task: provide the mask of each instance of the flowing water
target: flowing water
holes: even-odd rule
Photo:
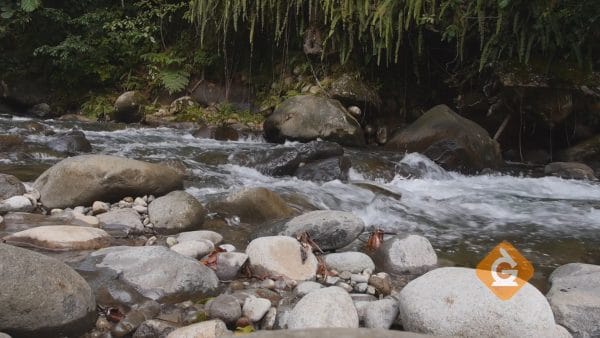
[[[244,141],[224,142],[193,137],[188,130],[130,127],[102,124],[89,124],[53,121],[36,122],[57,133],[79,127],[92,144],[94,153],[111,154],[151,161],[178,160],[184,163],[191,173],[186,190],[204,202],[215,200],[243,187],[266,187],[281,194],[299,209],[331,209],[349,211],[362,218],[369,228],[381,228],[390,233],[414,233],[423,235],[429,239],[444,264],[474,267],[492,247],[503,240],[509,241],[533,262],[536,272],[533,283],[544,289],[547,275],[557,266],[570,262],[584,262],[600,264],[600,184],[593,182],[568,180],[552,177],[537,178],[518,175],[493,174],[476,176],[468,176],[446,171],[419,154],[399,155],[371,149],[347,151],[355,165],[351,169],[349,182],[332,181],[320,183],[300,180],[293,177],[272,177],[264,175],[254,169],[235,164],[234,158],[241,153],[250,156],[274,147],[293,147],[295,144],[277,145],[265,143],[260,136],[247,137]],[[44,145],[53,137],[30,133],[31,120],[6,116],[0,119],[0,135],[22,134],[28,147],[24,154],[14,150],[0,158],[0,172],[12,173],[29,182],[45,169],[66,156],[48,150]],[[396,175],[394,167],[414,168],[420,174],[412,178]],[[386,169],[379,166],[367,165],[372,159],[392,165]],[[230,232],[236,233],[234,224]]]

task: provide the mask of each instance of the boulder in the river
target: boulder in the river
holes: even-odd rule
[[[359,252],[341,252],[339,253],[334,253],[328,254],[324,256],[324,261],[328,269],[333,269],[339,272],[347,271],[353,273],[360,273],[367,269],[373,271],[375,270],[375,265],[372,259],[367,255],[363,253]]]
[[[85,153],[92,151],[92,147],[90,143],[87,139],[82,131],[77,130],[73,130],[68,132],[55,135],[48,143],[49,148],[55,151],[64,153],[68,154]]]
[[[401,130],[394,135],[386,145],[386,149],[409,153],[414,152],[422,153],[447,169],[458,170],[469,172],[477,171],[487,168],[496,168],[502,164],[502,159],[498,143],[490,137],[487,131],[474,122],[459,115],[443,104],[432,108],[406,128]]]
[[[558,268],[550,275],[549,280],[551,286],[550,290],[546,296],[552,308],[557,323],[567,328],[574,337],[596,337],[600,336],[600,266],[580,263],[569,263]]]
[[[265,136],[268,141],[281,143],[286,140],[292,140],[306,142],[320,138],[324,140],[331,141],[350,146],[360,146],[365,144],[364,136],[360,125],[344,108],[339,101],[311,95],[303,95],[290,98],[280,104],[270,116],[264,121],[264,128]]]
[[[3,238],[6,243],[14,245],[56,251],[87,250],[93,250],[103,248],[109,246],[112,239],[110,235],[101,229],[79,226],[57,225],[51,225],[49,226],[41,226],[32,228],[9,235]]]
[[[590,138],[589,138],[584,141],[580,142],[575,145],[560,152],[559,151],[558,157],[561,161],[570,162],[577,162],[584,163],[596,169],[600,168],[600,135],[596,135]]]
[[[403,274],[420,274],[425,272],[437,264],[437,256],[430,242],[424,237],[416,235],[398,235],[383,242],[381,246],[376,251],[374,257],[375,263],[379,270],[398,275]]]
[[[380,98],[376,90],[357,74],[345,73],[333,81],[329,90],[331,97],[341,102],[346,106],[353,106],[356,108],[362,109],[362,111],[375,110],[379,109],[382,103]]]
[[[224,125],[219,126],[205,126],[198,129],[193,132],[192,136],[199,138],[204,138],[213,139],[221,141],[237,141],[240,136],[238,131],[234,128],[230,126]]]
[[[336,286],[320,289],[309,293],[300,300],[294,307],[289,316],[287,324],[289,329],[324,328],[332,328],[336,327],[347,328],[358,328],[359,322],[357,311],[350,296],[344,289]]]
[[[231,194],[223,201],[210,204],[209,208],[211,211],[220,213],[226,216],[238,216],[242,222],[246,223],[255,224],[287,218],[292,216],[295,212],[281,197],[280,195],[266,188],[259,187],[257,188],[245,188]]]
[[[339,180],[344,181],[348,180],[348,176],[351,165],[351,159],[347,156],[342,156],[335,158],[331,158],[307,163],[302,165],[295,171],[294,176],[298,177],[299,179],[311,181],[324,182],[335,180]]]
[[[0,331],[7,333],[15,337],[49,337],[78,336],[92,328],[96,315],[96,302],[91,289],[87,282],[69,266],[53,258],[28,250],[0,243],[0,291]]]
[[[12,175],[4,174],[0,174],[0,201],[15,196],[22,195],[26,192],[25,187],[21,181],[16,177]]]
[[[544,174],[549,175],[556,176],[567,179],[590,180],[596,180],[594,170],[585,164],[581,163],[573,162],[553,162],[546,165],[544,169]]]
[[[183,176],[179,173],[167,166],[139,161],[110,155],[81,155],[62,160],[44,172],[34,183],[34,188],[40,192],[42,204],[48,208],[64,208],[82,205],[90,205],[96,200],[115,202],[126,196],[162,195],[174,190],[183,188]]]
[[[271,237],[261,237],[254,240],[249,243],[246,249],[251,270],[257,275],[274,276],[283,276],[295,280],[307,280],[315,278],[318,263],[316,258],[310,249],[303,248],[299,242],[293,238],[285,236],[273,236]]]
[[[128,208],[123,209],[117,209],[102,213],[96,216],[100,222],[104,223],[104,227],[107,231],[120,233],[125,235],[132,234],[139,234],[145,230],[139,215],[135,210]],[[98,205],[95,202],[94,205]]]
[[[111,114],[112,119],[118,122],[129,123],[133,123],[142,121],[144,117],[144,105],[145,99],[141,93],[137,91],[127,91],[119,96],[115,102],[114,106],[114,110]]]
[[[412,281],[401,290],[399,298],[399,311],[404,329],[410,331],[445,336],[494,337],[504,336],[519,337],[564,337],[569,335],[565,330],[555,323],[552,311],[545,297],[533,286],[527,283],[509,300],[501,300],[478,278],[474,269],[453,267],[435,269]]]
[[[359,218],[351,213],[347,212],[330,210],[318,210],[303,214],[292,219],[285,224],[283,230],[278,234],[282,235],[295,237],[307,231],[311,238],[322,250],[332,250],[341,248],[349,244],[357,238],[364,229],[364,222]]]
[[[210,253],[214,250],[214,244],[207,240],[196,240],[194,241],[185,241],[181,243],[178,243],[170,247],[170,249],[182,255],[198,259],[203,257]]]
[[[82,271],[97,270],[99,280],[91,283],[98,290],[107,286],[106,284],[117,280],[130,286],[143,296],[156,301],[174,300],[183,300],[210,295],[215,291],[218,285],[218,280],[213,270],[193,259],[179,254],[161,246],[148,246],[136,247],[121,246],[102,249],[93,253],[77,268]],[[101,270],[110,270],[113,274],[108,274]]]
[[[174,234],[182,231],[198,229],[203,223],[206,215],[206,211],[202,204],[193,196],[184,191],[173,191],[166,195],[155,199],[148,207],[148,212],[150,220],[153,224],[156,231],[163,234]]]

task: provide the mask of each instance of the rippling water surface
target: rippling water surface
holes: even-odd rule
[[[349,150],[350,157],[356,162],[368,157],[376,156],[394,164],[417,168],[423,173],[419,178],[404,178],[399,175],[383,178],[363,169],[351,168],[350,182],[333,181],[322,183],[304,181],[291,177],[274,177],[266,176],[251,168],[232,164],[232,154],[243,153],[254,154],[273,147],[289,147],[293,145],[276,145],[265,143],[260,136],[248,137],[245,141],[227,142],[194,138],[189,131],[164,128],[129,128],[104,125],[46,121],[41,123],[54,132],[67,131],[74,127],[82,129],[92,144],[94,153],[112,154],[152,161],[175,159],[183,161],[193,174],[187,185],[187,190],[204,202],[221,197],[242,187],[267,187],[286,196],[299,196],[317,208],[350,211],[362,218],[369,227],[379,227],[391,233],[420,233],[430,240],[440,256],[450,264],[473,266],[498,242],[507,240],[516,246],[537,268],[536,283],[541,286],[546,275],[558,265],[576,261],[600,264],[600,184],[593,182],[567,180],[551,177],[536,178],[520,176],[496,175],[466,176],[446,171],[419,154],[400,155],[368,150]],[[30,146],[27,154],[13,154],[0,159],[0,171],[9,171],[25,179],[30,179],[65,156],[45,149],[44,144],[54,136],[32,135],[25,130],[26,124],[33,122],[22,118],[0,118],[0,134],[22,134]],[[364,183],[375,184],[391,192],[382,195],[373,189],[366,189]],[[393,193],[397,193],[403,195],[400,200]]]

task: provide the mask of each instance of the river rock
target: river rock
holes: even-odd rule
[[[240,303],[236,297],[229,295],[222,294],[212,300],[208,305],[208,313],[210,317],[215,319],[219,319],[227,323],[234,323],[242,316],[242,312]]]
[[[206,138],[213,139],[221,141],[237,141],[240,136],[238,132],[235,128],[228,126],[222,125],[224,126],[205,126],[193,132],[194,137],[202,138]]]
[[[210,269],[192,258],[186,257],[161,246],[151,246],[133,247],[122,246],[102,249],[93,253],[80,265],[79,270],[89,271],[91,267],[108,269],[114,272],[114,278],[129,285],[144,297],[158,301],[170,299],[187,299],[209,295],[218,287],[218,280],[214,272]]]
[[[219,279],[225,281],[229,280],[233,280],[238,274],[240,270],[245,263],[248,259],[248,255],[244,253],[236,252],[223,252],[218,254],[217,262],[216,273]]]
[[[333,269],[339,272],[347,271],[353,273],[360,273],[366,269],[369,269],[370,271],[374,271],[375,265],[372,260],[369,256],[363,253],[359,252],[342,252],[340,253],[332,253],[324,256],[324,261],[329,269]]]
[[[558,154],[558,158],[562,161],[569,162],[579,162],[584,163],[598,169],[600,166],[600,135],[596,135],[562,151]]]
[[[302,233],[307,232],[315,243],[323,250],[332,250],[341,248],[349,244],[357,238],[364,229],[364,223],[362,220],[351,213],[347,212],[328,210],[318,210],[303,214],[292,219],[285,224],[283,231],[280,232],[281,235],[294,237]]]
[[[323,285],[319,283],[311,281],[306,281],[299,283],[296,287],[294,291],[297,296],[302,297],[311,292],[319,289],[323,288]]]
[[[119,96],[115,102],[114,106],[114,110],[111,114],[111,118],[117,122],[129,123],[133,123],[142,121],[144,117],[144,105],[145,100],[143,96],[140,92],[136,91],[127,91]]]
[[[14,196],[7,199],[0,201],[0,214],[11,212],[28,212],[33,210],[34,206],[28,198],[24,196]]]
[[[55,135],[48,143],[48,147],[55,151],[64,153],[69,154],[84,153],[92,151],[92,147],[90,143],[85,136],[84,132],[77,130],[64,133]]]
[[[383,242],[374,254],[374,260],[378,269],[389,273],[398,275],[403,274],[420,274],[425,272],[437,264],[437,256],[429,241],[424,237],[416,235],[398,235]]]
[[[503,301],[488,289],[486,285],[479,280],[474,269],[449,267],[436,269],[412,281],[401,290],[399,297],[399,310],[404,329],[409,331],[448,336],[495,337],[501,336],[522,337],[565,337],[564,329],[555,324],[551,308],[544,296],[534,287],[527,283],[510,299]]]
[[[347,181],[350,167],[351,167],[351,161],[349,157],[345,156],[335,158],[331,158],[312,162],[299,166],[293,175],[300,179],[319,182],[325,182],[335,180]]]
[[[307,142],[318,138],[350,146],[359,146],[365,144],[364,136],[360,125],[344,108],[339,101],[310,95],[293,96],[281,103],[265,121],[263,126],[266,139],[271,142],[283,143],[286,139]]]
[[[243,305],[242,312],[244,316],[248,318],[252,322],[257,322],[261,320],[269,310],[271,307],[271,302],[267,299],[250,296],[246,298]]]
[[[223,238],[219,233],[213,231],[207,230],[199,230],[193,231],[183,232],[179,233],[176,238],[179,243],[182,243],[186,241],[208,240],[209,241],[216,245],[222,242]]]
[[[116,202],[125,196],[162,195],[174,190],[183,188],[183,176],[169,167],[110,155],[81,155],[62,160],[44,172],[35,182],[33,187],[40,192],[42,204],[48,208],[65,208],[80,205],[89,205],[98,200],[103,201]]]
[[[390,299],[384,299],[375,301],[359,302],[356,305],[360,320],[364,322],[364,326],[368,328],[376,328],[389,329],[392,325],[398,316],[398,305],[396,300]]]
[[[202,226],[206,214],[206,210],[202,205],[195,197],[184,191],[174,191],[166,195],[158,198],[151,202],[148,207],[148,212],[150,220],[153,224],[156,231],[163,234],[172,234],[187,230],[193,230]]]
[[[258,238],[250,242],[246,249],[251,269],[256,275],[283,276],[295,280],[306,280],[315,278],[318,262],[311,250],[302,251],[305,250],[296,239],[284,236],[271,236]],[[302,252],[305,252],[305,259],[303,259]]]
[[[550,290],[546,296],[550,303],[557,323],[567,328],[574,337],[596,337],[600,336],[600,266],[596,265],[577,263],[570,263],[562,266],[558,268],[550,275],[549,280],[551,284]]]
[[[386,149],[405,153],[418,152],[423,154],[435,161],[446,169],[459,170],[466,172],[478,171],[487,168],[497,168],[503,163],[498,143],[489,137],[488,132],[474,122],[462,117],[443,104],[432,108],[406,128],[401,130],[394,135],[385,146]]]
[[[29,336],[36,337],[47,337],[78,336],[93,327],[96,315],[96,305],[94,296],[90,287],[86,281],[70,267],[55,259],[32,251],[3,244],[0,244],[0,288],[4,292],[0,292],[0,331],[7,333],[15,337]]]
[[[582,163],[572,162],[552,162],[554,163],[547,164],[544,168],[544,174],[549,175],[556,176],[567,179],[590,180],[596,180],[595,174],[593,169],[586,165]]]
[[[54,225],[50,226],[39,226],[12,234],[3,238],[6,243],[14,245],[56,251],[87,250],[93,250],[103,248],[109,246],[112,239],[110,235],[101,229],[89,227],[61,225]]]
[[[173,323],[157,319],[151,319],[143,322],[137,329],[133,335],[133,338],[165,338],[172,332],[178,328]]]
[[[329,94],[333,98],[340,101],[346,106],[351,106],[367,111],[371,109],[377,110],[381,105],[381,99],[375,89],[364,81],[358,74],[345,73],[333,81],[329,90]]]
[[[220,320],[211,320],[202,322],[179,328],[171,332],[166,338],[216,338],[231,335],[231,332],[227,330],[226,324]]]
[[[356,328],[320,328],[316,329],[293,330],[262,330],[243,336],[247,338],[311,338],[315,337],[324,338],[380,338],[419,338],[434,337],[432,336],[419,334],[408,332],[393,330],[376,329]]]
[[[106,228],[110,228],[112,230],[120,230],[126,234],[138,234],[144,232],[144,227],[141,220],[139,215],[136,211],[132,209],[127,208],[125,209],[117,209],[113,210],[97,215],[98,220],[103,223],[104,223]]]
[[[0,201],[10,198],[10,197],[22,195],[26,193],[25,187],[21,181],[13,175],[3,174],[0,173]]]
[[[334,286],[317,290],[310,293],[303,297],[294,307],[289,316],[287,324],[289,329],[295,329],[335,327],[358,328],[359,322],[357,311],[349,294],[341,288]]]
[[[207,240],[198,240],[196,241],[187,241],[180,243],[178,243],[170,247],[170,249],[182,255],[196,259],[201,258],[210,253],[214,250],[214,244]]]
[[[227,197],[225,201],[214,203],[209,206],[210,210],[219,212],[228,216],[239,216],[241,221],[245,223],[256,224],[290,217],[294,214],[294,210],[276,193],[266,188],[258,187],[260,188],[245,188],[234,193]]]

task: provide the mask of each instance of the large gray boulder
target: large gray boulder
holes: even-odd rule
[[[307,142],[318,138],[350,146],[360,146],[365,144],[363,132],[359,123],[353,118],[349,114],[339,101],[311,95],[303,95],[290,98],[280,104],[270,116],[264,121],[264,130],[266,139],[271,142],[283,143],[286,139]]]
[[[121,246],[102,249],[93,253],[79,266],[79,270],[85,271],[105,269],[110,270],[112,278],[117,279],[135,289],[138,293],[147,298],[158,301],[169,300],[185,300],[197,297],[201,297],[212,294],[218,286],[218,280],[214,271],[195,260],[177,253],[161,246],[154,246],[134,247]],[[99,282],[104,285],[96,285],[100,287],[105,286],[107,277],[102,277]]]
[[[202,226],[206,215],[206,211],[202,204],[193,196],[184,191],[173,191],[166,195],[158,198],[151,202],[148,207],[148,213],[150,220],[153,224],[156,231],[162,234],[173,234],[190,230],[196,230]]]
[[[551,288],[547,295],[557,323],[565,327],[572,333],[574,337],[596,337],[600,336],[600,266],[596,265],[577,263],[570,263],[562,266],[558,268],[550,275],[549,280],[551,284]]]
[[[0,201],[15,196],[22,195],[26,192],[25,187],[19,179],[12,175],[4,174],[0,174]]]
[[[285,224],[284,229],[279,233],[281,235],[294,237],[303,233],[307,232],[315,243],[323,250],[332,250],[341,248],[349,244],[353,241],[361,234],[364,229],[364,223],[361,219],[349,212],[326,210],[318,210],[303,214],[292,219]]]
[[[118,122],[129,123],[133,123],[142,121],[144,117],[144,105],[145,99],[141,93],[137,91],[127,91],[119,96],[115,102],[114,106],[114,110],[111,114],[112,119]]]
[[[351,297],[344,289],[336,286],[320,289],[309,293],[300,300],[294,307],[289,315],[287,324],[289,329],[324,328],[332,328],[336,327],[345,328],[358,328],[359,324],[358,314]]]
[[[219,213],[227,217],[236,216],[240,217],[241,222],[255,224],[287,218],[293,216],[295,212],[281,197],[280,195],[266,188],[260,187],[255,188],[245,188],[235,192],[228,196],[225,200],[213,203],[208,206],[211,211]]]
[[[0,244],[0,295],[0,331],[7,333],[15,337],[48,337],[77,336],[92,328],[96,314],[96,305],[94,296],[90,287],[86,281],[70,267],[57,260],[38,253],[4,244]]]
[[[397,275],[404,274],[420,274],[425,272],[437,264],[437,256],[429,241],[424,237],[416,235],[399,235],[384,241],[374,254],[374,260],[378,269],[388,273]]]
[[[474,269],[453,267],[433,270],[412,281],[399,294],[399,310],[404,330],[446,336],[490,337],[568,337],[566,330],[555,323],[551,308],[545,297],[533,286],[527,283],[509,300],[501,300],[478,278]]]
[[[183,176],[170,167],[109,155],[82,155],[64,159],[47,170],[34,182],[34,188],[40,192],[42,204],[48,208],[64,208],[82,205],[89,206],[95,201],[106,201],[115,202],[126,196],[137,196],[152,195],[159,196],[183,187]]]
[[[255,274],[261,276],[281,276],[295,280],[306,280],[315,279],[318,263],[316,258],[310,249],[305,250],[296,239],[284,236],[274,236],[270,237],[261,237],[254,240],[249,243],[246,249],[246,253],[248,256],[250,267]]]
[[[446,169],[468,172],[478,171],[487,168],[497,168],[502,164],[502,160],[499,145],[495,140],[491,139],[487,131],[474,122],[459,115],[443,104],[432,108],[406,128],[395,134],[386,145],[386,149],[405,153],[418,152],[424,154]]]

